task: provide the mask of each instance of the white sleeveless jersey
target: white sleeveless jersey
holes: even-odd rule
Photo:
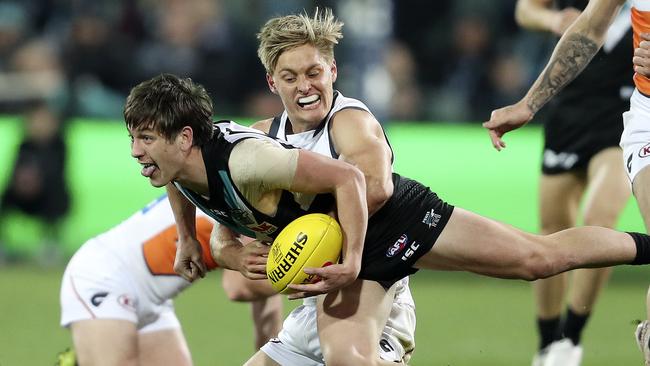
[[[335,150],[329,134],[330,127],[330,123],[335,114],[344,109],[352,108],[362,110],[372,114],[367,106],[362,102],[356,99],[346,97],[336,90],[332,108],[317,129],[288,135],[286,133],[286,127],[289,122],[286,109],[280,117],[275,119],[269,132],[270,135],[279,138],[288,142],[293,146],[316,152],[323,155],[338,159],[339,155]]]
[[[69,267],[79,261],[85,267],[93,263],[88,263],[88,258],[101,258],[102,262],[115,263],[107,268],[114,268],[114,273],[97,274],[97,277],[109,278],[113,275],[121,277],[127,276],[139,290],[138,294],[145,296],[154,303],[161,303],[176,296],[179,292],[188,287],[191,283],[183,279],[172,270],[176,249],[177,235],[174,216],[166,195],[154,201],[112,229],[89,240],[72,258]],[[197,209],[197,236],[203,248],[205,262],[209,269],[217,268],[209,249],[209,240],[213,221]]]
[[[321,123],[317,129],[294,134],[286,134],[287,129],[288,117],[286,109],[279,118],[275,118],[269,131],[269,135],[279,138],[288,142],[294,146],[318,153],[338,160],[339,154],[335,149],[329,134],[330,123],[335,114],[344,109],[353,108],[365,111],[372,114],[367,106],[362,102],[356,99],[345,97],[340,92],[336,91],[333,105],[330,111]],[[409,287],[409,278],[407,277],[398,281],[394,304],[409,304],[415,306]],[[315,298],[308,298],[304,302],[309,305],[315,304]],[[396,318],[395,314],[391,314],[388,322],[389,326]]]

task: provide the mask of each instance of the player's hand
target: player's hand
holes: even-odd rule
[[[177,247],[176,255],[174,263],[174,271],[188,281],[192,282],[200,277],[204,277],[207,270],[204,262],[202,258],[202,250],[201,245],[197,239],[193,238],[182,241],[179,241]]]
[[[508,106],[492,111],[490,120],[483,123],[483,127],[487,128],[493,145],[495,149],[500,150],[506,147],[506,145],[502,138],[506,133],[521,127],[530,121],[533,117],[533,113],[523,100],[516,104]]]
[[[641,33],[640,36],[641,40],[639,46],[640,47],[635,48],[634,53],[633,61],[634,67],[634,71],[637,73],[650,78],[650,33]]]
[[[293,300],[326,293],[334,291],[349,285],[356,280],[359,273],[359,266],[347,265],[343,263],[319,268],[304,268],[305,273],[316,276],[319,279],[314,283],[301,285],[297,284],[290,284],[287,286],[296,292],[289,295],[288,298]]]
[[[579,16],[581,13],[581,11],[572,7],[568,7],[563,9],[558,12],[553,24],[551,27],[551,31],[557,35],[561,37],[564,33],[573,23]]]
[[[214,246],[213,255],[215,260],[220,267],[238,271],[246,278],[254,280],[267,278],[266,273],[266,264],[270,247],[260,241],[254,240],[244,245],[238,240],[230,240],[228,241],[220,241]]]

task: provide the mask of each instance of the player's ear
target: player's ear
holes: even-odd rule
[[[179,138],[179,142],[182,150],[190,150],[193,144],[193,129],[189,126],[184,126],[181,130],[178,137]]]
[[[278,93],[275,83],[273,79],[272,75],[271,75],[267,73],[266,76],[267,84],[271,92],[277,95]]]
[[[332,66],[331,64],[330,68],[332,75],[332,81],[333,83],[336,82],[337,76],[337,66],[336,61],[334,58],[332,61]]]

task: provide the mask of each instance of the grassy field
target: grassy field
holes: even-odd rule
[[[527,365],[537,342],[535,334],[530,286],[526,282],[497,280],[461,273],[419,273],[412,277],[412,290],[417,304],[418,318],[416,341],[417,347],[411,364],[415,366],[486,366]],[[59,315],[58,292],[62,268],[44,270],[31,266],[4,267],[0,274],[0,291],[3,295],[0,305],[0,366],[53,364],[56,353],[71,345],[67,332],[58,326]],[[247,305],[228,302],[220,287],[220,272],[215,272],[189,289],[176,300],[176,307],[197,365],[240,365],[253,352],[252,327]],[[634,321],[643,317],[643,302],[647,270],[630,267],[623,267],[617,271],[599,303],[595,314],[584,337],[585,355],[584,366],[641,365],[642,361],[633,339]],[[287,302],[287,310],[296,304]]]
[[[444,199],[453,204],[533,232],[537,230],[537,179],[539,170],[540,132],[539,127],[531,126],[508,137],[508,149],[498,154],[492,149],[485,131],[475,125],[432,124],[428,125],[391,125],[387,131],[396,154],[395,170],[426,183]],[[412,364],[452,366],[527,365],[536,346],[531,290],[527,282],[498,280],[460,273],[419,273],[411,280],[418,311],[417,347]],[[62,243],[66,254],[70,255],[87,239],[112,226],[162,192],[152,188],[139,174],[139,167],[129,156],[128,137],[121,123],[90,123],[78,121],[71,124],[68,133],[70,159],[67,173],[73,197],[72,211],[64,224]],[[58,327],[58,293],[62,267],[45,269],[30,265],[0,267],[0,366],[53,364],[56,353],[71,344],[67,332]],[[247,306],[228,302],[220,288],[219,272],[191,288],[177,299],[177,308],[197,365],[238,365],[252,353],[251,323]],[[586,351],[584,366],[636,365],[643,363],[633,341],[634,320],[643,318],[648,272],[646,268],[620,267],[600,300],[584,339]],[[6,220],[8,250],[33,254],[39,248],[39,225],[29,218],[17,215]],[[4,186],[19,137],[18,121],[0,118],[0,168],[0,187]],[[620,221],[620,230],[644,231],[635,203],[631,200]],[[296,303],[287,303],[288,309]]]

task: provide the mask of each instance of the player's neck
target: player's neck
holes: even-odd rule
[[[193,148],[187,158],[183,169],[179,172],[178,176],[175,180],[183,186],[195,192],[208,197],[209,195],[209,188],[206,170],[201,150],[197,148]]]

